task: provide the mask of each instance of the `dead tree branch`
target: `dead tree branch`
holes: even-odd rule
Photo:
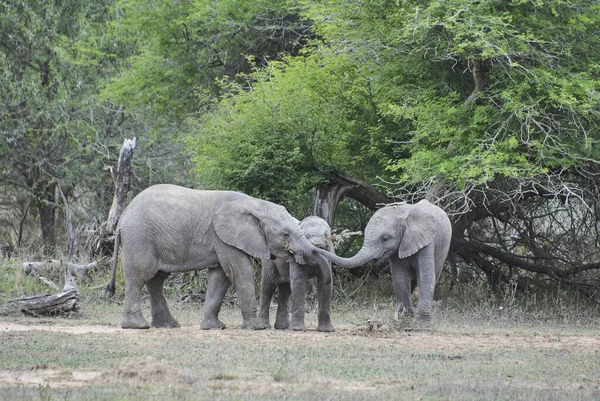
[[[122,146],[116,173],[113,172],[115,191],[112,204],[107,221],[101,226],[101,233],[93,252],[94,255],[107,256],[112,254],[114,246],[114,233],[121,215],[126,205],[127,195],[130,189],[131,183],[131,162],[137,142],[135,137],[132,139],[125,139]]]

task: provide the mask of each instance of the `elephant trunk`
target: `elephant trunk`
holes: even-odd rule
[[[313,259],[316,259],[316,263],[320,268],[322,274],[323,282],[324,285],[330,285],[332,281],[332,273],[331,264],[327,259],[320,255],[317,254],[313,256]]]
[[[332,277],[331,266],[326,259],[316,253],[320,248],[316,247],[309,239],[304,236],[297,240],[298,246],[294,248],[294,259],[299,265],[306,264],[307,261],[314,261],[320,268],[324,282],[327,286],[331,283]]]
[[[336,264],[345,268],[349,269],[364,265],[369,261],[376,258],[374,255],[373,255],[363,246],[357,254],[352,257],[348,258],[343,258],[336,255],[325,250],[319,248],[315,248],[317,253],[321,255]]]

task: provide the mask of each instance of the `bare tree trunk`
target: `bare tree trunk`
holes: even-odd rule
[[[332,228],[334,224],[335,213],[338,204],[346,197],[348,197],[356,200],[370,209],[375,210],[384,205],[395,201],[394,199],[383,194],[369,184],[340,172],[332,172],[328,174],[328,181],[317,184],[314,202],[313,203],[312,214],[320,217],[327,221]]]
[[[112,255],[114,248],[114,234],[121,215],[126,205],[127,195],[131,185],[131,162],[136,145],[136,137],[132,139],[125,139],[121,148],[117,171],[113,175],[115,186],[115,191],[112,204],[107,221],[103,225],[101,234],[93,253],[102,257]]]
[[[312,210],[312,215],[318,216],[324,219],[332,228],[336,210],[339,203],[350,188],[351,187],[337,183],[325,182],[317,184],[315,194]]]
[[[471,69],[475,85],[474,89],[467,99],[465,100],[464,104],[466,108],[470,108],[478,96],[484,89],[484,81],[482,69],[481,61],[477,59],[473,59]]]
[[[126,197],[131,185],[131,162],[136,144],[136,137],[132,139],[125,139],[121,150],[116,174],[114,174],[115,188],[115,192],[107,223],[107,230],[114,233],[121,215],[125,207]]]
[[[56,183],[48,183],[43,189],[36,200],[36,204],[40,218],[40,226],[42,234],[42,238],[44,249],[44,253],[47,255],[54,255],[56,243],[55,232],[56,203],[55,193]]]
[[[17,233],[17,241],[16,248],[19,249],[21,245],[22,241],[24,226],[25,223],[28,215],[29,210],[31,206],[31,202],[32,201],[28,200],[23,212],[23,213],[19,221],[18,229],[16,235]]]

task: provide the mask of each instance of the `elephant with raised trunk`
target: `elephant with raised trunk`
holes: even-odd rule
[[[269,317],[269,311],[271,300],[277,289],[279,294],[279,301],[274,328],[279,329],[304,330],[305,301],[308,279],[317,277],[318,323],[317,331],[330,332],[335,330],[331,322],[330,309],[332,292],[331,263],[327,261],[317,261],[323,257],[316,254],[305,258],[303,262],[299,263],[293,260],[277,258],[273,260],[269,259],[262,259],[262,288],[259,312],[259,316],[266,325],[270,326]],[[318,216],[310,216],[299,222],[299,227],[314,246],[334,253],[331,229],[327,222]],[[329,267],[328,274],[324,274],[319,264],[327,263]],[[289,305],[290,293],[292,301],[291,323],[289,316]]]
[[[281,206],[232,191],[204,191],[163,184],[149,187],[137,195],[122,214],[117,228],[112,279],[107,288],[107,293],[113,293],[119,246],[123,247],[122,263],[125,281],[125,295],[121,328],[149,328],[141,312],[140,299],[142,285],[146,285],[150,300],[153,327],[177,327],[178,323],[171,314],[163,294],[163,283],[170,273],[204,269],[210,269],[201,329],[224,328],[224,324],[218,319],[222,302],[230,283],[234,284],[243,318],[242,328],[263,329],[267,327],[257,316],[257,306],[251,257],[290,260],[312,255],[315,249],[298,226],[297,220]],[[330,266],[323,262],[324,275],[330,277]]]
[[[376,211],[369,221],[365,229],[363,246],[356,255],[350,258],[342,258],[317,248],[317,252],[342,267],[349,268],[360,266],[371,260],[388,258],[390,265],[394,291],[398,307],[402,307],[408,315],[413,316],[414,312],[411,300],[411,293],[419,285],[418,320],[426,323],[431,322],[434,291],[449,250],[452,233],[451,223],[445,211],[426,200],[413,204],[390,204]]]

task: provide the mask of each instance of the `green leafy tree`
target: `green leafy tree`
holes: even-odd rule
[[[382,112],[407,127],[410,139],[404,146],[410,156],[392,161],[388,167],[397,172],[401,182],[416,183],[438,180],[457,184],[460,189],[487,183],[498,177],[532,177],[599,159],[597,151],[598,92],[597,78],[599,7],[598,2],[530,1],[497,1],[475,2],[455,0],[444,2],[369,2],[367,7],[352,6],[351,2],[328,2],[313,8],[314,18],[322,21],[322,33],[330,35],[336,43],[344,43],[344,50],[364,59],[364,65],[381,78],[374,81],[384,84],[377,102]]]
[[[252,88],[246,91],[245,85],[230,84],[225,87],[229,95],[223,98],[218,109],[201,117],[196,133],[189,141],[194,150],[197,171],[202,181],[211,186],[232,188],[277,202],[291,207],[332,170],[346,171],[360,178],[369,178],[382,171],[391,156],[384,136],[379,136],[385,124],[373,106],[374,95],[370,91],[370,83],[352,61],[344,57],[307,56],[286,59],[280,62],[272,62],[267,69],[260,69],[246,77]],[[309,209],[304,201],[303,210]]]
[[[109,35],[118,42],[118,46],[128,50],[128,55],[117,60],[121,69],[119,74],[112,79],[105,92],[111,99],[130,108],[139,107],[149,107],[151,115],[158,113],[169,119],[170,124],[179,123],[190,114],[196,114],[204,110],[218,92],[218,87],[215,80],[224,77],[235,77],[238,73],[249,72],[251,65],[248,61],[248,56],[261,63],[278,58],[280,54],[295,54],[310,34],[308,21],[301,19],[292,3],[286,0],[270,1],[214,1],[199,0],[175,2],[164,0],[155,1],[123,0],[116,3],[114,20],[110,24]]]
[[[102,65],[95,41],[105,10],[104,6],[73,1],[49,2],[39,1],[1,1],[0,6],[0,115],[0,186],[11,189],[4,193],[18,193],[17,199],[31,199],[32,214],[39,219],[44,247],[47,253],[53,252],[56,244],[56,213],[60,201],[56,191],[62,190],[68,197],[79,196],[102,182],[102,158],[108,149],[119,114],[97,103],[94,97],[94,89],[106,65]]]
[[[303,14],[315,22],[317,36],[323,40],[312,47],[310,57],[287,59],[250,76],[248,90],[233,89],[215,112],[201,118],[194,145],[199,169],[209,173],[220,186],[237,185],[280,200],[315,183],[325,166],[334,166],[369,182],[382,184],[398,197],[409,200],[426,196],[438,199],[456,220],[455,242],[460,245],[460,257],[484,269],[492,281],[503,280],[522,269],[566,282],[580,271],[598,270],[600,255],[584,245],[596,238],[594,226],[600,220],[596,177],[599,171],[599,84],[598,75],[600,11],[598,2],[578,1],[378,1],[356,2],[341,0],[303,3]],[[565,214],[570,216],[559,229],[554,217]],[[522,258],[510,257],[519,248]],[[492,242],[493,248],[478,245]]]

